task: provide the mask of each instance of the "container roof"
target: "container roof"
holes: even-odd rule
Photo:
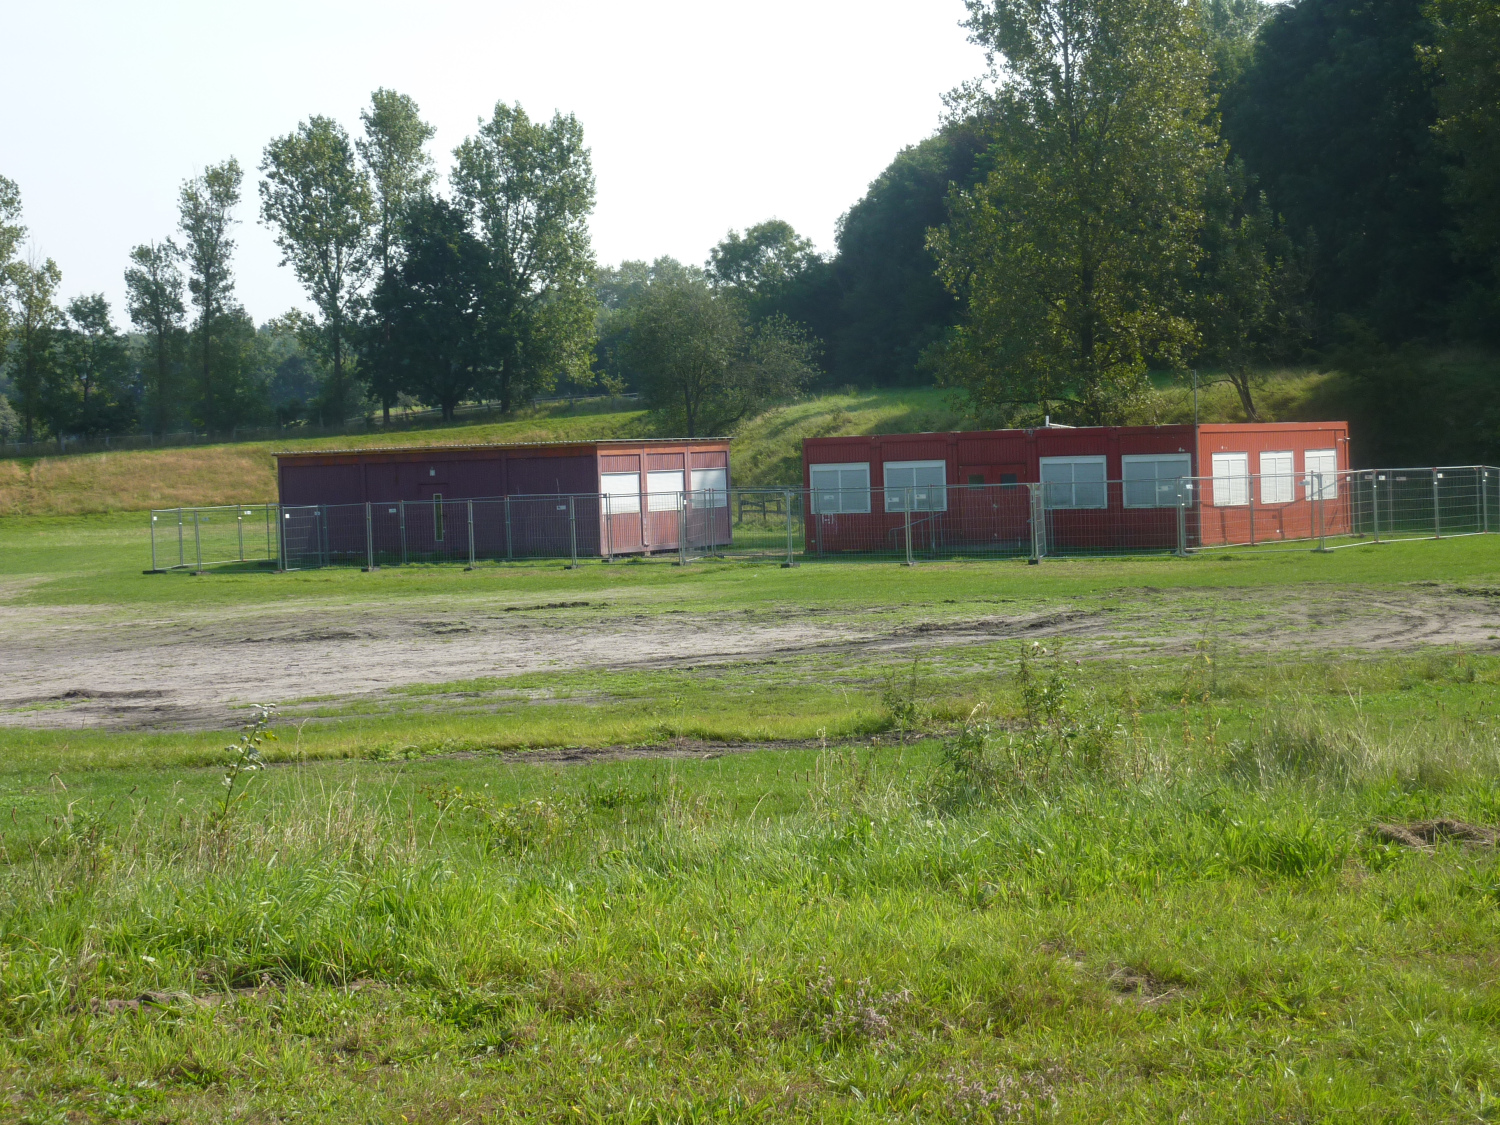
[[[383,445],[343,448],[323,448],[274,451],[273,457],[314,456],[341,454],[437,453],[448,451],[489,450],[519,450],[541,448],[617,446],[635,447],[661,445],[725,444],[732,439],[726,437],[700,437],[694,438],[588,439],[500,443],[452,443],[437,445],[387,446]]]

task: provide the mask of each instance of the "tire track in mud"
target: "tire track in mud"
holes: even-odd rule
[[[242,609],[156,620],[123,618],[119,607],[66,610],[0,607],[0,726],[64,729],[177,730],[222,729],[235,723],[235,708],[252,702],[317,698],[334,703],[381,700],[388,691],[408,685],[556,670],[644,671],[829,655],[888,655],[1037,638],[1068,638],[1080,656],[1120,658],[1188,652],[1206,636],[1249,652],[1398,651],[1435,644],[1493,648],[1500,633],[1500,602],[1491,591],[1403,589],[1396,593],[1296,588],[1277,590],[1126,590],[1088,604],[1055,605],[1029,613],[977,615],[931,607],[945,619],[893,621],[914,607],[889,605],[860,616],[777,606],[746,614],[621,614],[618,606],[430,606],[398,613],[387,606],[251,613]]]

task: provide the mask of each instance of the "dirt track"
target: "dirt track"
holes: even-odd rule
[[[65,728],[210,729],[227,725],[229,704],[307,698],[356,699],[402,685],[544,670],[650,668],[856,650],[881,654],[1026,637],[1067,636],[1101,654],[1166,653],[1189,647],[1206,633],[1250,651],[1399,650],[1434,644],[1490,647],[1500,633],[1500,591],[1408,587],[1393,591],[1130,591],[1119,597],[1028,613],[974,615],[974,606],[858,616],[766,614],[764,618],[674,613],[632,616],[580,603],[522,608],[466,603],[437,608],[402,606],[216,610],[120,622],[117,608],[0,607],[0,725]]]

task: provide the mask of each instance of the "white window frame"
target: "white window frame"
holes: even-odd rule
[[[1321,498],[1326,499],[1336,499],[1338,495],[1338,469],[1337,448],[1306,450],[1303,453],[1304,467],[1304,494],[1307,499],[1314,499],[1316,492],[1313,473],[1322,473],[1322,487]]]
[[[1192,459],[1190,454],[1184,453],[1122,455],[1122,495],[1124,508],[1148,509],[1178,507],[1181,486],[1178,482],[1192,476]],[[1147,464],[1160,465],[1168,462],[1181,467],[1182,471],[1176,475],[1164,477],[1158,472],[1152,477],[1130,478],[1128,466]],[[1151,502],[1146,503],[1132,501],[1132,485],[1140,486],[1149,482],[1151,486]],[[1162,488],[1164,483],[1170,486],[1166,489]]]
[[[636,514],[640,513],[640,473],[636,470],[631,472],[600,473],[600,492],[606,499],[606,510],[609,515]]]
[[[1077,455],[1039,458],[1039,464],[1044,508],[1051,510],[1102,510],[1108,507],[1107,459],[1102,455]],[[1076,473],[1070,473],[1069,481],[1047,481],[1047,468],[1063,465],[1074,467],[1081,465],[1099,466],[1101,479],[1080,481],[1076,479]],[[1079,503],[1079,486],[1090,488],[1096,487],[1100,490],[1098,503]],[[1062,490],[1066,490],[1066,502],[1060,502]]]
[[[1212,454],[1213,507],[1229,507],[1250,506],[1249,457],[1248,452],[1231,451]]]
[[[647,472],[647,507],[649,512],[674,512],[680,510],[685,479],[683,469],[651,470]]]
[[[692,468],[690,477],[691,489],[695,496],[694,504],[701,508],[728,508],[727,487],[727,467]]]
[[[809,466],[809,481],[813,514],[866,514],[870,512],[870,462],[813,464]],[[833,474],[834,485],[826,483],[829,474]],[[825,483],[820,483],[819,476],[825,477]],[[853,483],[846,483],[846,477],[852,479]]]
[[[901,512],[905,510],[907,488],[911,489],[912,511],[947,511],[947,460],[921,460],[917,461],[887,461],[882,465],[885,499],[885,511],[890,512]],[[924,484],[918,480],[923,474],[929,478]],[[912,475],[909,483],[903,478],[908,472]],[[892,481],[893,473],[898,479]]]
[[[1295,456],[1293,450],[1281,451],[1264,451],[1259,454],[1260,502],[1264,505],[1277,505],[1291,503],[1295,498]]]

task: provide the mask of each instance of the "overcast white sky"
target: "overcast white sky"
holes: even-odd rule
[[[255,169],[266,142],[314,112],[332,115],[354,133],[370,92],[382,84],[412,95],[438,131],[431,150],[445,171],[451,150],[499,100],[520,102],[533,117],[560,110],[578,115],[593,153],[599,200],[591,229],[601,263],[663,255],[698,263],[726,232],[776,215],[830,250],[835,222],[901,147],[929,135],[940,121],[942,93],[983,70],[982,53],[966,41],[963,0],[764,0],[753,3],[657,0],[602,2],[263,0],[254,4],[0,0],[6,59],[0,71],[0,172],[19,183],[33,248],[62,267],[64,296],[103,290],[124,327],[122,274],[130,246],[173,233],[178,185],[208,163],[236,155],[247,171],[236,262],[239,298],[259,321],[306,302],[259,221]]]

